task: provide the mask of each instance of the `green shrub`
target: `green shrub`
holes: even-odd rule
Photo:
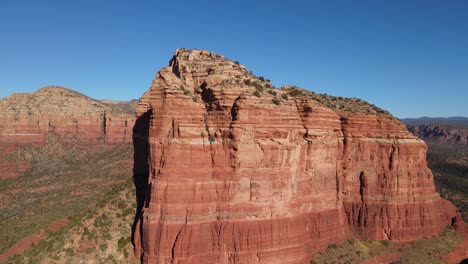
[[[294,97],[298,96],[302,96],[304,94],[303,90],[297,89],[298,88],[294,88],[289,92],[289,96],[290,95]]]
[[[268,93],[274,96],[278,95],[277,94],[277,92],[273,90],[268,90]]]
[[[278,98],[273,98],[272,101],[275,105],[280,105],[280,100],[276,99]]]
[[[108,216],[104,214],[96,218],[93,225],[96,227],[107,227],[111,225],[111,220],[107,217]]]
[[[101,244],[99,247],[101,251],[106,251],[108,247],[107,244]]]
[[[288,100],[288,95],[286,94],[282,94],[281,96],[284,100]]]
[[[130,237],[124,238],[126,237],[121,237],[118,241],[118,250],[122,250],[126,245],[130,243],[131,239]]]
[[[125,209],[122,213],[123,217],[126,217],[128,215],[134,214],[135,210],[132,208],[129,208]]]
[[[125,209],[127,206],[125,202],[123,201],[119,201],[118,204],[118,208],[121,209]]]
[[[253,95],[260,98],[261,96],[260,97],[260,92],[257,90],[253,92]]]
[[[260,92],[263,92],[264,88],[261,84],[257,82],[253,82],[252,84],[256,89],[257,90]]]

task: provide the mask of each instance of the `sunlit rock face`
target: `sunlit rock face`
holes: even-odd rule
[[[254,76],[243,66],[211,52],[181,49],[176,52],[169,65],[158,72],[150,88],[143,96],[137,108],[137,116],[148,121],[148,129],[136,131],[134,137],[147,142],[149,174],[147,194],[143,211],[137,223],[134,238],[136,253],[146,263],[309,263],[312,255],[326,248],[328,244],[343,242],[352,235],[364,238],[409,241],[436,234],[458,219],[456,208],[435,193],[432,174],[425,162],[426,145],[408,132],[403,124],[386,112],[358,99],[339,98],[311,93],[292,86],[273,89],[268,81]]]
[[[2,121],[0,125],[0,144],[44,144],[48,133],[52,133],[65,141],[76,142],[80,144],[94,144],[98,142],[115,143],[132,143],[132,130],[135,120],[134,110],[135,106],[129,103],[95,100],[72,90],[55,86],[46,86],[33,93],[23,93],[13,94],[0,100],[0,117]]]
[[[31,167],[30,162],[17,157],[16,152],[23,146],[39,146],[50,145],[52,140],[59,140],[70,148],[84,146],[94,146],[98,148],[104,144],[132,144],[132,131],[136,118],[134,114],[136,103],[132,102],[119,102],[95,100],[72,90],[55,86],[46,86],[33,93],[23,93],[13,94],[0,100],[0,180],[18,177]]]

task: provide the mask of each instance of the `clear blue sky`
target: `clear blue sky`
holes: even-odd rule
[[[317,92],[349,97],[359,97],[390,111],[398,117],[441,116],[468,115],[468,1],[377,1],[293,1],[97,1],[36,1],[2,0],[0,4],[0,98],[14,92],[31,92],[45,85],[60,85],[76,90],[97,99],[127,100],[139,97],[149,86],[158,69],[167,65],[175,49],[180,47],[205,49],[220,53],[247,66],[255,74],[271,79],[274,85],[294,84]]]

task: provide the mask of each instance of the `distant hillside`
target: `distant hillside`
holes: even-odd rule
[[[46,86],[33,93],[17,93],[0,99],[0,135],[0,142],[23,144],[43,144],[47,133],[53,133],[61,137],[67,137],[68,140],[93,142],[100,141],[111,143],[132,142],[132,129],[135,119],[135,109],[138,101],[134,100],[127,102],[103,100],[96,100],[80,93],[66,88],[55,86]]]
[[[73,90],[57,86],[46,86],[33,93],[18,93],[12,94],[0,100],[0,116],[36,116],[46,114],[52,114],[60,116],[69,115],[85,115],[105,112],[116,115],[121,114],[128,114],[133,115],[137,102],[135,99],[129,102],[116,102],[108,100],[96,100]]]
[[[418,126],[422,125],[435,124],[446,127],[461,128],[468,128],[468,117],[457,116],[455,117],[426,117],[414,118],[410,118],[400,119],[408,126]]]
[[[433,118],[427,117],[422,117],[420,118],[414,118],[402,119],[410,131],[415,135],[429,143],[451,144],[460,145],[468,145],[468,118],[464,117]]]

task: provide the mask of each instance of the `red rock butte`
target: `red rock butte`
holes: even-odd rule
[[[292,86],[286,86],[276,89],[262,77],[256,77],[240,64],[208,51],[178,49],[167,67],[161,69],[140,101],[136,111],[139,119],[149,122],[148,133],[137,130],[135,137],[148,143],[149,166],[148,191],[143,211],[137,223],[134,239],[136,253],[144,263],[166,264],[171,263],[239,263],[308,263],[314,254],[325,249],[329,244],[342,242],[352,236],[361,238],[397,241],[409,241],[438,234],[447,226],[463,223],[456,208],[435,192],[433,176],[426,163],[426,145],[407,131],[402,123],[387,112],[358,99],[321,95]]]

